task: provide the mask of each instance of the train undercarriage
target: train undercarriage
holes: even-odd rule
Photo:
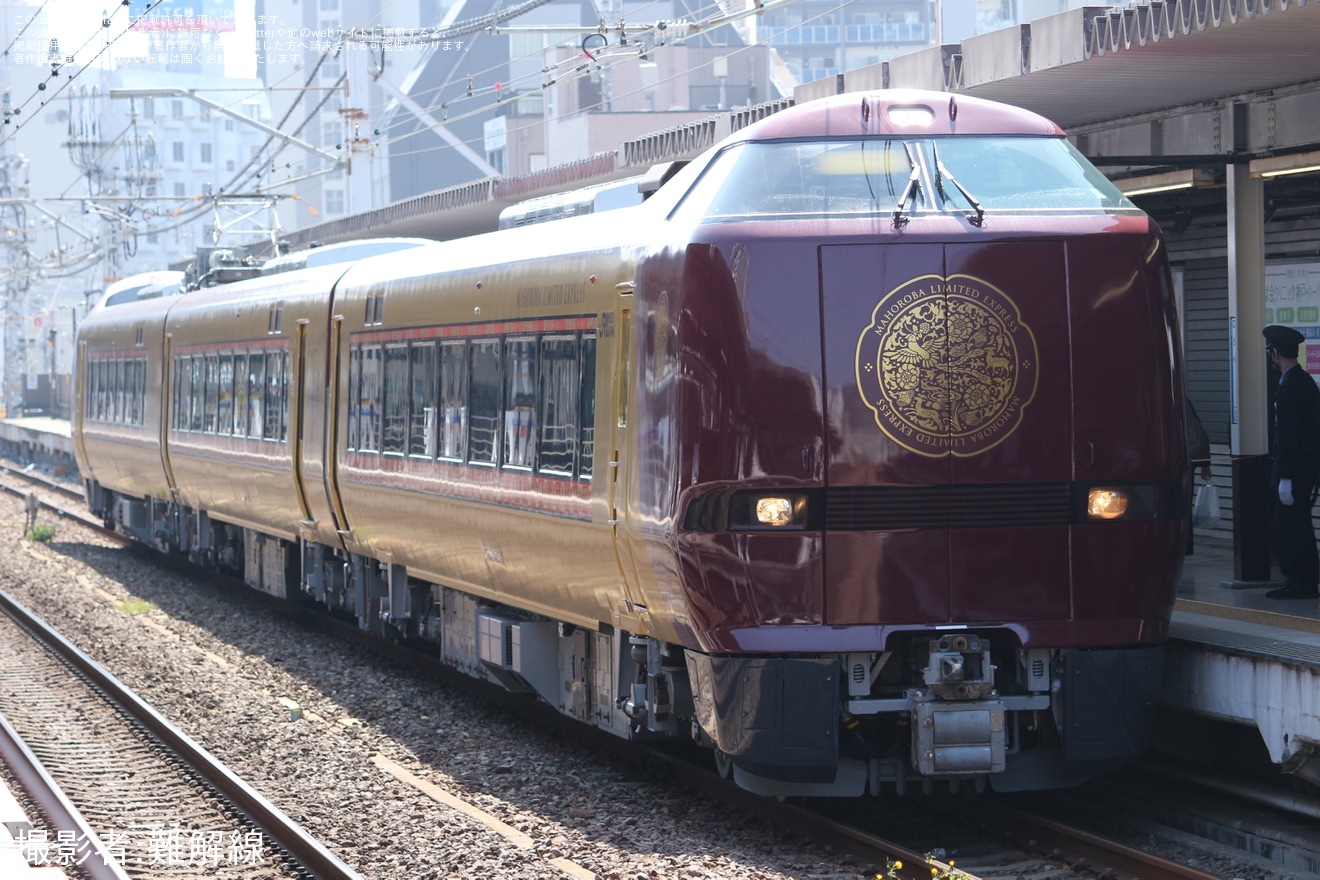
[[[250,587],[280,598],[310,600],[356,618],[359,627],[385,639],[419,638],[437,645],[445,662],[466,674],[542,700],[568,716],[628,739],[686,739],[713,750],[718,768],[748,791],[771,796],[855,796],[961,787],[1024,790],[1067,786],[1115,766],[1145,749],[1159,695],[1164,648],[1019,648],[1009,630],[993,628],[977,631],[916,630],[896,636],[886,651],[791,656],[709,655],[603,625],[594,630],[536,615],[409,576],[405,568],[315,543],[289,541],[218,520],[172,503],[120,496],[90,482],[89,504],[110,526],[164,552],[186,554],[193,562],[241,577]]]

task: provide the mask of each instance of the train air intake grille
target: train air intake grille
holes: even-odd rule
[[[1067,525],[1070,521],[1072,486],[1066,482],[1049,483],[982,485],[832,487],[828,490],[825,519],[825,529],[846,531],[948,528],[961,529]]]

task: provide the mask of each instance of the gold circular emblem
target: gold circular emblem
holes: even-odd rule
[[[856,372],[859,393],[883,432],[902,447],[930,457],[977,455],[999,444],[1016,430],[1037,389],[1038,357],[1034,336],[1011,299],[986,281],[957,274],[946,279],[934,275],[915,278],[894,289],[876,305],[870,325],[862,332],[857,345]]]

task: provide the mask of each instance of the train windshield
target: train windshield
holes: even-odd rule
[[[749,142],[733,146],[717,157],[677,208],[676,216],[716,222],[755,218],[892,213],[900,206],[908,214],[957,212],[1014,213],[1137,210],[1135,206],[1064,138],[1053,137],[984,135],[903,139],[825,139],[809,141]]]

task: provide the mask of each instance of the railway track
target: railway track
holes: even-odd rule
[[[750,795],[701,768],[670,756],[660,756],[676,779],[689,788],[807,838],[827,844],[835,851],[851,853],[856,863],[899,878],[961,878],[983,880],[1028,876],[1040,880],[1069,880],[1100,875],[1123,880],[1209,880],[1212,875],[1108,841],[1087,832],[981,800],[971,810],[956,805],[933,810],[910,798],[871,816],[838,815]],[[310,608],[272,600],[225,577],[206,572],[199,576],[239,593],[245,602],[266,602],[272,610],[303,619],[314,616],[318,627],[412,668],[419,668],[450,684],[471,689],[472,681],[406,646],[384,642],[361,632],[357,625]],[[45,502],[62,516],[89,519],[80,513],[81,494],[43,482],[35,487]],[[581,727],[548,710],[535,717],[537,725],[559,729],[569,738],[582,736]],[[482,699],[527,713],[527,699],[483,688]],[[636,761],[636,746],[601,734],[600,747]],[[30,476],[9,471],[0,485],[21,496],[36,484],[20,482]],[[908,827],[907,844],[895,840],[888,830]],[[169,566],[198,573],[180,560],[167,559]],[[563,871],[570,876],[593,876],[564,866]],[[499,822],[485,823],[499,834]],[[518,845],[517,834],[505,834]]]
[[[0,594],[0,711],[85,820],[79,823],[70,811],[49,817],[59,830],[45,829],[49,841],[71,836],[84,866],[120,864],[125,874],[96,874],[100,877],[211,877],[222,865],[252,880],[310,876],[324,880],[358,880],[356,873],[98,665],[7,594]]]

